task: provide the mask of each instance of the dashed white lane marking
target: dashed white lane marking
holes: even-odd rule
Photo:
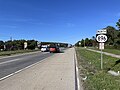
[[[16,61],[23,59],[21,58],[17,58],[19,59],[14,59],[9,61],[1,62],[0,65],[3,64],[4,64]]]
[[[29,57],[31,56],[27,57],[19,58],[7,61],[3,62],[0,63],[0,65],[12,62],[25,59],[31,58]],[[42,55],[43,55],[43,54],[42,53]]]

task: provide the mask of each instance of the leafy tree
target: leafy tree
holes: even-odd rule
[[[79,45],[80,42],[82,47],[87,46],[91,46],[89,47],[93,46],[93,39],[86,38],[85,41],[83,38],[82,40],[77,42],[76,45]]]
[[[89,39],[89,44],[87,45],[91,47],[92,45],[93,47],[93,40],[91,39]]]
[[[116,25],[120,31],[120,18],[117,23],[116,24]]]
[[[77,46],[81,46],[79,45],[80,41],[79,41],[74,45]]]
[[[37,45],[37,41],[33,40],[28,40],[27,43],[28,43],[28,47],[26,48],[31,49],[35,49]]]
[[[17,51],[18,50],[24,49],[24,42],[26,42],[26,40],[22,39],[24,40],[14,40],[13,42],[13,46],[16,47]]]
[[[84,47],[84,46],[85,42],[84,44],[85,40],[83,39],[79,42],[81,42],[81,46]]]
[[[96,37],[94,36],[92,36],[92,46],[94,46],[95,47],[97,42],[96,41]]]
[[[10,40],[5,42],[6,50],[11,50],[12,46],[12,41]]]
[[[4,49],[4,42],[2,41],[0,41],[0,49]]]
[[[113,45],[115,43],[115,39],[117,39],[117,35],[118,35],[117,31],[114,27],[110,26],[108,26],[105,28],[107,31],[108,43],[109,44]]]
[[[85,40],[85,46],[89,46],[89,39],[87,37]]]

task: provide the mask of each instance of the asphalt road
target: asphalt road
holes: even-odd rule
[[[75,81],[75,61],[74,63],[75,56],[75,52],[74,48],[70,48],[72,49],[68,49],[60,53],[51,53],[55,55],[53,55],[47,58],[46,58],[33,66],[30,67],[17,74],[6,79],[0,81],[0,90],[76,90]],[[78,78],[77,79],[78,81]]]
[[[28,54],[24,55],[14,56],[14,57],[0,58],[0,79],[8,75],[10,75],[10,74],[22,69],[33,64],[38,62],[44,59],[53,55],[53,53],[45,52],[38,52],[36,53]]]

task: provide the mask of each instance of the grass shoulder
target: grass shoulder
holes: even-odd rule
[[[103,65],[104,69],[102,71],[100,68],[100,54],[95,52],[89,51],[83,48],[76,48],[76,50],[78,61],[80,73],[81,76],[83,77],[87,76],[87,79],[83,81],[83,85],[85,90],[119,90],[120,86],[120,76],[116,77],[111,75],[108,73],[107,74],[108,68],[110,68],[115,71],[116,71],[116,72],[120,70],[120,64],[117,65],[113,67],[114,63],[119,59],[115,58],[105,55],[103,57]]]
[[[118,49],[106,49],[106,48],[102,51],[105,52],[112,53],[113,54],[120,55],[120,50]],[[95,48],[91,48],[90,49],[98,50],[101,51],[99,49]]]
[[[15,51],[0,51],[0,56],[8,56],[16,54],[19,54],[26,53],[38,51],[39,50],[17,50]]]

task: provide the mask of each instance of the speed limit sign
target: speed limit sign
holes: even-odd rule
[[[103,43],[107,41],[107,36],[105,35],[97,35],[96,40],[101,43]]]

